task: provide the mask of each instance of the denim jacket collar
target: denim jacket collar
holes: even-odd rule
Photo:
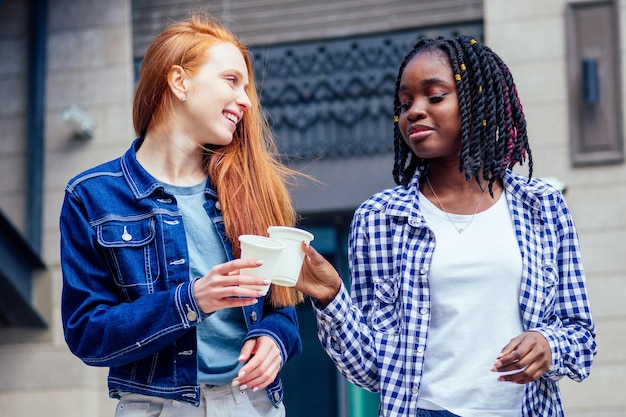
[[[143,141],[143,138],[136,138],[131,146],[121,159],[121,168],[125,178],[135,198],[139,199],[146,198],[159,189],[163,189],[161,183],[146,171],[137,160],[137,153]],[[205,187],[205,193],[217,200],[217,193],[209,177]]]

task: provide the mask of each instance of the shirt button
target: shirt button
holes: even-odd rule
[[[429,312],[428,311],[427,308],[424,307],[420,309],[420,314],[425,315]]]
[[[196,312],[194,311],[188,311],[187,315],[187,319],[192,322],[197,320],[198,316]]]
[[[421,275],[425,275],[427,272],[426,268],[421,268],[419,272],[420,274]]]
[[[419,346],[417,349],[417,352],[422,353],[424,352],[425,348],[423,346]]]
[[[541,227],[539,226],[535,226],[534,228],[536,232],[540,232],[541,231]]]
[[[418,394],[418,390],[417,386],[414,386],[412,389],[412,393],[416,395]]]
[[[257,315],[256,311],[252,311],[250,315],[250,319],[253,323],[257,321]]]

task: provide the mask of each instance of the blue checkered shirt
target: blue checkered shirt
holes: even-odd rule
[[[429,268],[435,246],[434,236],[421,214],[418,202],[419,175],[415,175],[408,187],[399,186],[376,194],[361,205],[354,214],[349,240],[349,262],[352,281],[350,295],[344,286],[333,301],[323,309],[314,308],[318,323],[318,335],[323,346],[342,374],[351,382],[372,392],[380,392],[380,416],[414,417],[416,413],[430,318]],[[563,416],[563,411],[557,382],[563,375],[579,382],[588,376],[596,350],[594,326],[590,312],[576,229],[561,193],[540,180],[531,180],[508,171],[504,177],[506,193],[522,258],[523,268],[519,303],[524,329],[538,331],[547,339],[552,351],[552,363],[548,371],[536,381],[526,385],[523,403],[520,407],[521,416]]]

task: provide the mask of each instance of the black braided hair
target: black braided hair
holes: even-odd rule
[[[499,56],[488,47],[467,36],[461,36],[454,38],[423,38],[418,41],[403,61],[399,68],[394,99],[394,160],[393,175],[395,183],[406,186],[417,170],[425,173],[428,169],[428,161],[414,155],[401,135],[397,121],[400,115],[399,87],[403,71],[411,59],[420,52],[429,51],[442,51],[448,58],[455,76],[461,122],[461,146],[459,156],[459,171],[464,173],[467,180],[474,178],[480,185],[482,180],[486,181],[491,194],[494,182],[517,163],[522,164],[528,159],[528,171],[531,178],[533,165],[531,152],[528,141],[526,122],[522,107],[511,72]]]

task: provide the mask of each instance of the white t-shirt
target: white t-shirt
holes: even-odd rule
[[[491,371],[498,354],[509,341],[523,332],[519,301],[522,260],[504,192],[494,206],[474,216],[470,223],[471,215],[449,215],[456,225],[455,228],[445,213],[423,196],[419,195],[420,205],[425,218],[435,235],[436,243],[429,275],[429,285],[431,292],[432,316],[428,335],[418,407],[433,410],[444,409],[464,417],[521,417],[524,385],[498,381],[499,374]],[[463,234],[457,231],[460,227],[464,228]]]

